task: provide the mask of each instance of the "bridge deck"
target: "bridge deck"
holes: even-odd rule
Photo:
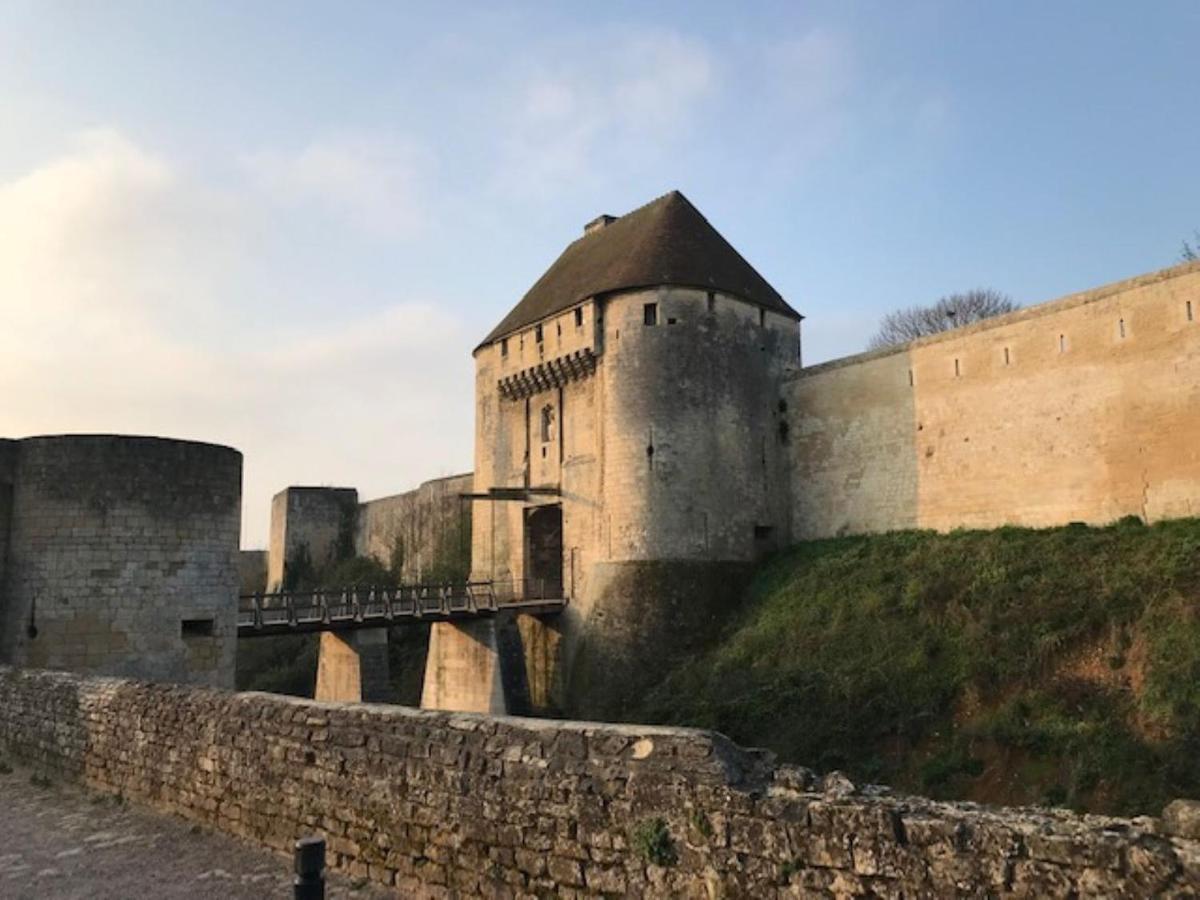
[[[560,588],[552,586],[485,582],[452,585],[382,586],[251,594],[240,597],[237,632],[239,638],[326,631],[342,631],[426,622],[471,620],[507,611],[538,615],[559,613],[568,603]]]

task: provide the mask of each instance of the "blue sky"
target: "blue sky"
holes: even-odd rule
[[[244,545],[265,543],[269,495],[288,484],[346,484],[374,497],[472,466],[472,349],[592,216],[626,211],[678,187],[803,314],[808,363],[861,351],[882,312],[976,286],[996,287],[1027,304],[1169,265],[1200,223],[1200,3],[1067,2],[434,4],[0,1],[0,435],[113,430],[228,442],[246,453]]]

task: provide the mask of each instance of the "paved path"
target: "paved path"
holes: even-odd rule
[[[291,859],[175,818],[122,804],[111,798],[94,795],[76,787],[59,785],[39,786],[25,768],[0,775],[0,897],[10,900],[131,900],[135,898],[217,898],[233,900],[291,899]],[[373,887],[356,887],[344,878],[330,878],[326,895],[331,900],[380,900],[394,895]]]

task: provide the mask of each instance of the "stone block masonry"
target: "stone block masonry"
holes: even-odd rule
[[[1171,836],[1159,820],[1078,816],[1062,810],[988,808],[893,795],[881,788],[856,788],[837,774],[820,778],[704,731],[510,718],[358,705],[336,705],[272,696],[0,667],[0,750],[57,774],[283,850],[300,834],[326,834],[333,866],[417,897],[653,896],[772,898],[790,896],[1195,896],[1200,890],[1200,842]]]
[[[235,644],[242,455],[229,447],[149,437],[106,435],[64,435],[0,443],[0,660],[11,664],[232,687]]]
[[[792,535],[795,540],[909,528],[990,528],[1005,525],[1044,527],[1075,521],[1104,524],[1128,515],[1150,521],[1200,515],[1200,263],[1189,263],[1074,295],[886,350],[834,361],[802,370],[785,389],[792,415]]]

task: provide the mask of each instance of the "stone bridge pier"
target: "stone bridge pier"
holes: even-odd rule
[[[321,632],[320,638],[317,677],[314,699],[322,701],[390,703],[396,701],[391,688],[388,654],[388,633],[386,628],[373,628],[346,632]]]
[[[525,715],[554,711],[552,673],[559,632],[555,624],[529,615],[502,612],[494,616],[464,622],[432,622],[423,680],[421,708],[448,711]],[[391,688],[387,627],[321,632],[315,695],[317,701],[395,703],[397,698]]]
[[[534,715],[555,712],[554,694],[550,683],[561,626],[561,616],[543,618],[521,613],[506,612],[485,620],[460,623],[437,623],[432,626],[421,703],[423,709],[521,715]]]

